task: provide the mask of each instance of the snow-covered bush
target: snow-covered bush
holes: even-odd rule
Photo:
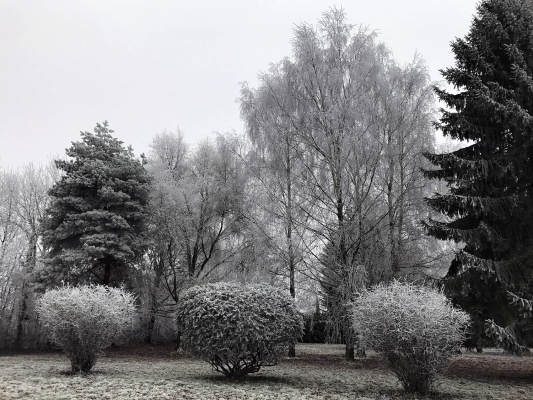
[[[37,310],[41,324],[47,333],[50,341],[61,348],[68,356],[71,362],[72,372],[89,372],[95,363],[100,351],[121,340],[125,339],[132,331],[136,313],[133,296],[121,289],[93,285],[88,286],[68,287],[47,291],[38,302]]]
[[[192,287],[184,293],[178,306],[177,319],[182,345],[185,350],[209,362],[215,370],[231,377],[239,377],[256,372],[263,366],[271,366],[277,364],[279,357],[287,352],[289,344],[294,344],[301,335],[303,327],[302,318],[292,298],[284,291],[272,286],[255,284],[241,285],[230,283],[217,283]]]
[[[451,356],[457,353],[464,340],[470,319],[466,313],[453,307],[441,291],[434,289],[395,281],[389,285],[378,285],[358,297],[353,304],[353,326],[363,345],[383,355],[388,365],[398,377],[405,389],[410,392],[428,393],[439,371],[443,370]]]

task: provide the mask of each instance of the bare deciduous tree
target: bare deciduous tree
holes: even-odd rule
[[[421,192],[426,184],[419,171],[423,151],[433,146],[431,88],[422,60],[416,57],[413,63],[403,68],[398,66],[385,46],[377,42],[376,33],[348,24],[343,10],[334,8],[323,14],[316,28],[305,23],[296,27],[293,42],[293,58],[271,66],[270,72],[260,75],[260,87],[254,90],[242,85],[241,110],[247,125],[247,131],[263,168],[269,171],[270,181],[265,179],[268,196],[279,206],[269,213],[283,222],[290,271],[295,263],[291,258],[292,232],[298,232],[303,246],[321,268],[315,274],[326,294],[326,307],[339,307],[329,315],[336,315],[334,323],[346,344],[346,358],[353,359],[353,335],[345,305],[351,300],[354,292],[369,284],[387,280],[404,272],[404,268],[419,263],[422,256],[416,243],[422,233],[417,224],[419,215],[424,209]]]
[[[233,148],[236,140],[229,135],[219,136],[214,143],[208,140],[202,142],[191,151],[185,143],[182,132],[176,134],[166,133],[157,135],[154,139],[147,167],[152,177],[151,204],[151,229],[154,242],[149,254],[153,278],[153,293],[160,292],[159,301],[152,297],[153,310],[150,317],[149,329],[154,323],[156,315],[172,309],[179,300],[180,292],[195,282],[220,278],[223,270],[232,266],[244,246],[242,234],[245,222],[243,207],[245,179],[241,162]]]
[[[35,303],[31,276],[38,264],[39,256],[42,251],[40,244],[40,224],[44,211],[49,203],[48,191],[57,175],[52,167],[45,167],[28,164],[17,171],[0,173],[0,281],[0,295],[1,305],[0,318],[3,322],[0,329],[3,333],[4,341],[0,346],[13,346],[18,351],[26,345],[30,345],[29,340],[36,340],[36,322],[33,310]]]

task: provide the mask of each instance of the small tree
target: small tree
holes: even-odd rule
[[[470,319],[465,312],[454,309],[443,293],[435,289],[394,281],[389,286],[380,284],[359,296],[353,304],[353,325],[363,345],[383,355],[386,362],[400,380],[406,391],[411,392],[428,393],[438,373],[445,367],[449,358],[457,352],[465,338]]]
[[[218,283],[193,287],[185,292],[178,307],[177,320],[184,349],[209,362],[214,369],[230,377],[241,377],[249,373],[258,372],[262,366],[276,365],[280,357],[287,352],[289,345],[294,344],[302,334],[303,322],[292,298],[284,291],[273,286],[253,284],[243,286],[231,283]]]
[[[47,332],[50,341],[61,348],[70,359],[73,373],[80,372],[88,373],[95,364],[101,350],[126,337],[131,331],[135,315],[134,297],[121,289],[99,286],[88,286],[68,287],[47,291],[38,302],[37,310],[40,321]]]

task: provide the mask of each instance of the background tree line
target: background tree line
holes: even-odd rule
[[[375,34],[349,25],[342,10],[333,9],[325,14],[316,28],[303,24],[295,30],[294,59],[284,59],[262,74],[257,89],[242,85],[240,104],[246,127],[245,135],[225,134],[191,147],[184,140],[183,132],[162,132],[153,137],[150,153],[139,159],[116,138],[105,122],[96,126],[94,133],[83,132],[82,139],[67,150],[68,159],[55,162],[55,176],[41,182],[42,200],[30,206],[33,218],[24,231],[10,214],[9,202],[3,202],[4,254],[5,285],[2,319],[6,336],[22,339],[28,294],[61,284],[94,283],[115,286],[123,285],[136,293],[143,313],[143,340],[174,337],[171,317],[184,289],[198,282],[231,280],[273,283],[285,287],[304,309],[326,311],[329,340],[347,342],[348,357],[354,351],[345,306],[355,290],[400,276],[424,276],[424,271],[439,267],[437,255],[428,251],[430,239],[423,235],[417,221],[429,211],[421,199],[430,186],[419,170],[425,163],[421,153],[434,150],[434,135],[431,125],[434,102],[429,77],[420,56],[411,63],[401,68]],[[5,172],[2,184],[15,186],[32,174],[26,170],[9,178]],[[13,268],[15,258],[21,266]]]
[[[0,347],[33,346],[39,342],[39,331],[31,314],[36,293],[63,284],[92,283],[124,287],[136,294],[141,316],[139,341],[168,340],[177,336],[171,319],[183,291],[196,283],[221,281],[266,282],[285,288],[303,309],[320,315],[327,328],[327,341],[346,342],[346,358],[353,359],[357,346],[346,306],[362,289],[397,278],[415,281],[442,280],[455,302],[478,316],[477,334],[481,335],[484,320],[492,320],[488,332],[516,350],[526,343],[517,341],[512,322],[519,312],[526,319],[532,310],[529,283],[530,216],[529,153],[531,56],[532,31],[524,18],[514,21],[514,34],[508,33],[512,10],[531,11],[531,5],[509,0],[483,1],[468,37],[453,43],[457,66],[444,72],[446,80],[465,91],[453,95],[431,83],[423,59],[416,54],[410,64],[399,65],[388,48],[377,40],[376,34],[349,24],[343,11],[334,8],[324,13],[317,26],[302,24],[294,29],[293,54],[260,73],[257,88],[242,84],[240,102],[245,133],[220,134],[190,147],[181,132],[161,132],[152,139],[150,152],[137,159],[130,148],[125,148],[105,122],[67,149],[68,159],[55,161],[55,168],[26,167],[16,172],[2,172],[0,196]],[[447,106],[436,125],[446,136],[475,143],[454,151],[439,151],[435,142],[436,94]],[[501,319],[494,317],[495,309],[486,302],[494,300],[504,309]],[[496,291],[497,299],[483,299],[487,284]]]

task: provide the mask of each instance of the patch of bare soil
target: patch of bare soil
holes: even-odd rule
[[[470,353],[465,353],[460,357],[454,359],[446,372],[445,376],[482,381],[505,381],[508,383],[516,382],[529,383],[533,384],[533,355],[529,354],[519,357],[504,353],[499,351],[490,350],[482,354]]]
[[[155,344],[151,345],[143,344],[128,344],[120,346],[111,347],[103,351],[102,357],[114,359],[119,358],[144,359],[175,359],[179,353],[183,358],[185,354],[181,352],[177,353],[175,348],[175,344]]]
[[[359,369],[381,371],[389,369],[388,368],[383,358],[375,354],[371,354],[364,358],[358,359],[354,362],[346,362],[343,353],[331,354],[319,354],[309,353],[304,350],[303,349],[296,358],[285,358],[283,361],[284,364],[293,364],[298,367],[303,366],[308,366],[340,369],[349,370],[357,370]]]

